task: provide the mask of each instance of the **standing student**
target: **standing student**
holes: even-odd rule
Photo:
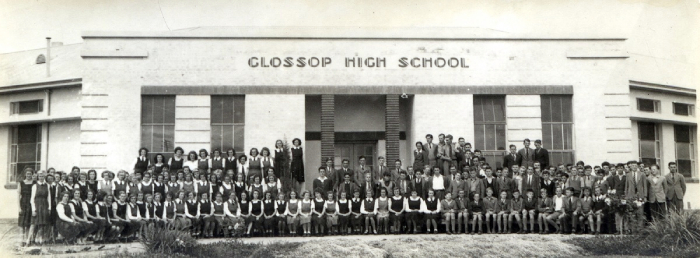
[[[262,179],[262,168],[263,170],[262,162],[261,158],[259,156],[259,152],[257,148],[251,148],[250,153],[249,151],[250,157],[248,161],[248,169],[247,180],[249,184],[253,182],[253,179],[256,175],[261,177]]]
[[[230,195],[235,195],[235,189],[233,181],[232,183],[232,179],[229,175],[225,175],[220,187],[219,188],[217,192],[222,194],[222,199],[224,200],[228,200]]]
[[[264,231],[264,236],[271,237],[274,235],[275,215],[276,210],[275,207],[275,202],[272,197],[272,192],[264,192],[263,207]]]
[[[110,171],[106,170],[102,172],[101,176],[103,180],[99,181],[97,186],[98,188],[98,192],[104,192],[102,193],[107,194],[114,195],[115,194],[113,190],[114,186],[114,175],[115,174]]]
[[[154,176],[153,187],[153,193],[155,198],[155,194],[159,194],[162,197],[164,197],[166,192],[166,188],[167,188],[164,182],[165,177],[164,179],[165,174],[160,174],[155,177]],[[162,203],[164,198],[161,198],[160,203]]]
[[[46,239],[48,228],[51,211],[51,202],[52,196],[50,195],[49,186],[45,179],[47,174],[43,171],[39,171],[37,174],[37,180],[35,184],[31,186],[31,196],[29,199],[31,204],[31,208],[30,212],[31,218],[29,232],[29,243],[33,243],[37,234],[41,237],[37,244],[41,245]]]
[[[464,191],[466,188],[466,184],[464,180],[462,180],[462,179],[461,173],[456,173],[456,168],[453,166],[449,168],[452,172],[452,176],[455,178],[449,183],[448,189],[447,187],[447,192],[452,194],[452,196],[456,198],[459,194],[460,191]]]
[[[297,230],[299,226],[300,218],[301,203],[297,198],[297,192],[292,189],[289,194],[290,198],[287,205],[286,214],[287,224],[289,228],[290,235],[293,237],[299,236],[297,234]]]
[[[389,203],[390,220],[393,226],[393,230],[394,234],[402,234],[402,226],[404,218],[404,214],[403,213],[405,205],[405,197],[400,194],[401,190],[397,187],[398,188],[394,188],[394,194]],[[405,177],[405,173],[401,174]]]
[[[436,198],[439,199],[443,199],[445,194],[445,190],[449,187],[449,179],[441,174],[440,169],[439,167],[434,167],[433,170],[433,176],[429,178],[428,185],[429,183],[429,189],[432,189]]]
[[[274,167],[274,173],[277,178],[282,178],[282,169],[283,165],[281,164],[284,164],[288,158],[285,152],[284,151],[284,144],[281,140],[277,139],[275,143],[274,158],[274,164],[278,164]]]
[[[98,191],[98,185],[97,174],[96,170],[92,169],[87,172],[87,190],[93,191],[92,192],[95,194],[95,196]]]
[[[233,184],[234,188],[234,192],[237,198],[237,200],[242,201],[242,193],[246,191],[247,187],[245,181],[245,177],[242,173],[238,173],[237,175],[236,173],[236,180]]]
[[[180,147],[176,147],[174,150],[174,154],[173,157],[169,158],[167,164],[170,170],[173,171],[177,171],[183,168],[185,159],[181,156],[184,154],[184,150]]]
[[[630,171],[627,175],[627,180],[625,192],[625,197],[631,200],[632,199],[641,201],[642,203],[646,203],[648,195],[648,191],[647,187],[648,183],[647,178],[644,172],[639,169],[637,161],[632,160],[627,163]],[[642,228],[645,221],[644,206],[638,207],[635,205],[630,205],[630,207],[634,208],[634,211],[631,215],[636,218],[635,222],[636,222],[638,228]]]
[[[273,197],[277,197],[279,192],[281,192],[283,188],[282,184],[279,179],[278,180],[274,174],[274,169],[269,167],[268,172],[266,179],[263,184],[263,192],[269,192],[271,193]]]
[[[353,197],[350,201],[351,214],[352,234],[360,234],[362,231],[363,214],[362,213],[362,205],[364,200],[360,198],[360,189],[355,189],[353,193]],[[370,175],[367,172],[366,175]]]
[[[627,182],[625,174],[624,166],[622,163],[618,163],[615,168],[616,173],[617,174],[611,177],[612,181],[612,186],[611,184],[612,189],[609,192],[612,190],[612,194],[618,196],[623,196],[625,195],[626,183]]]
[[[34,186],[33,173],[31,169],[25,169],[25,175],[24,180],[20,181],[18,185],[19,187],[18,191],[19,197],[19,213],[18,224],[20,228],[20,233],[23,245],[29,245],[29,235],[33,210],[31,203],[32,197],[32,193]]]
[[[319,173],[319,177],[315,179],[314,180],[312,186],[314,190],[314,191],[319,188],[321,192],[323,192],[333,191],[333,184],[332,180],[327,177],[326,169],[327,168],[322,166],[318,168]]]
[[[88,188],[87,179],[87,174],[83,172],[82,172],[78,174],[78,182],[74,184],[74,189],[79,190],[81,193],[81,199],[86,199],[87,192]]]
[[[458,209],[457,203],[452,198],[452,193],[448,192],[445,196],[445,198],[441,203],[441,209],[443,216],[444,214],[445,220],[446,230],[447,234],[451,234],[458,233],[455,230],[455,214]]]
[[[340,235],[348,235],[348,225],[350,225],[350,219],[352,212],[352,205],[351,207],[352,202],[347,199],[348,192],[338,192],[340,196],[337,202],[338,225],[339,229]],[[346,181],[349,181],[349,174],[345,174]]]
[[[233,148],[229,148],[226,152],[226,156],[224,160],[224,167],[225,171],[233,170],[231,171],[237,171],[238,160],[236,154],[235,150]]]
[[[341,193],[346,193],[346,196],[352,194],[358,187],[353,181],[352,183],[352,179],[351,174],[347,173],[343,175],[343,179],[344,181],[337,185],[336,192],[339,195],[343,194]]]
[[[534,150],[530,148],[530,140],[526,138],[523,142],[524,147],[518,151],[518,153],[521,157],[519,166],[533,166],[534,162]]]
[[[156,154],[154,158],[154,162],[152,166],[153,173],[154,177],[161,174],[163,171],[163,167],[168,165],[165,164],[166,161],[164,155],[159,153],[160,154]]]
[[[539,228],[540,234],[549,234],[549,228],[547,220],[548,216],[554,211],[552,199],[548,195],[546,189],[540,189],[540,197],[537,201],[538,221]]]
[[[413,153],[414,154],[414,158],[413,167],[416,168],[423,168],[424,164],[429,164],[428,152],[424,151],[423,145],[421,141],[419,141],[414,144],[416,148]]]
[[[235,170],[236,175],[243,175],[245,184],[249,184],[248,176],[249,174],[248,157],[245,155],[240,155],[242,156],[238,157],[237,170]]]
[[[200,149],[199,152],[199,157],[197,161],[197,167],[201,174],[209,175],[211,164],[211,159],[209,158],[209,154],[207,150],[205,149]]]
[[[344,180],[344,176],[345,174],[349,174],[351,179],[355,177],[355,172],[351,169],[349,167],[349,160],[347,159],[343,159],[341,164],[342,164],[340,169],[336,170],[336,171],[333,178],[332,179],[334,183],[334,187],[336,187],[337,188],[340,183],[345,181]]]
[[[254,176],[252,184],[248,187],[248,193],[252,193],[255,191],[259,192],[260,194],[264,193],[263,185],[261,184],[260,180],[260,176],[256,176],[258,175]]]
[[[542,147],[542,142],[540,139],[536,139],[534,145],[535,143],[535,148],[533,156],[534,160],[534,161],[539,162],[542,168],[545,168],[549,166],[549,155],[548,150]]]
[[[140,148],[138,154],[139,152],[139,156],[135,159],[133,164],[132,166],[134,173],[142,173],[146,171],[151,165],[151,163],[147,156],[148,156],[149,150],[146,148]]]
[[[537,211],[537,199],[535,199],[534,193],[531,189],[526,192],[526,196],[523,201],[522,217],[523,215],[522,224],[524,233],[534,233],[535,229],[534,226],[537,219],[536,215]],[[527,227],[528,217],[530,226],[529,231]]]
[[[653,218],[657,220],[663,217],[666,213],[666,190],[668,187],[666,178],[659,175],[660,171],[658,165],[654,164],[651,167],[651,175],[648,176],[648,201],[650,208],[650,212]]]
[[[261,170],[262,173],[264,178],[268,177],[267,176],[267,172],[271,170],[274,175],[274,169],[275,165],[274,160],[271,156],[271,154],[269,148],[265,147],[264,146],[261,150],[261,154],[260,156],[262,169]]]
[[[423,211],[426,222],[426,233],[431,233],[430,229],[431,225],[433,229],[432,234],[436,234],[438,229],[436,220],[438,220],[440,215],[441,209],[441,204],[439,199],[435,195],[435,191],[432,189],[428,189],[428,197],[425,201],[425,208],[427,208]],[[439,170],[437,173],[439,174]]]
[[[225,160],[221,155],[221,150],[217,148],[212,151],[212,156],[210,160],[209,161],[209,167],[212,173],[213,171],[220,170],[224,171],[228,168],[225,167]]]
[[[378,182],[383,179],[383,177],[384,173],[388,171],[388,169],[385,163],[385,159],[382,155],[377,158],[377,166],[376,171],[372,171],[372,181],[374,182]],[[378,196],[378,193],[374,193],[377,194]]]
[[[187,160],[185,161],[183,165],[183,170],[185,166],[186,167],[191,171],[198,168],[198,157],[197,152],[193,151],[190,151],[187,156]]]
[[[294,188],[297,192],[301,191],[301,187],[305,181],[304,174],[303,154],[303,150],[301,146],[301,140],[298,138],[294,138],[292,142],[294,146],[291,149],[291,156],[290,172],[295,183]]]
[[[325,205],[326,227],[327,227],[329,235],[338,235],[338,205],[335,199],[333,191],[327,191],[327,198],[324,205]]]
[[[447,177],[451,177],[450,167],[456,166],[456,157],[455,148],[452,142],[454,136],[450,135],[446,135],[444,144],[441,142],[438,148],[438,156],[441,162],[440,167],[443,173]]]
[[[277,200],[275,202],[275,220],[277,225],[278,235],[281,236],[285,236],[285,233],[287,221],[287,208],[288,204],[285,200],[285,194],[281,190],[278,194]]]
[[[684,176],[677,171],[677,164],[674,162],[669,162],[668,166],[670,173],[666,175],[667,186],[666,195],[669,210],[679,212],[684,209],[683,199],[686,191],[686,184]]]
[[[300,213],[300,223],[303,228],[303,236],[311,236],[311,217],[313,201],[310,198],[310,194],[307,190],[301,193],[303,198],[300,202],[299,215]]]
[[[515,165],[520,166],[521,161],[522,157],[518,154],[516,145],[512,144],[509,147],[509,153],[505,155],[504,156],[502,165],[506,168],[510,168]]]
[[[202,199],[207,198],[211,195],[213,191],[213,187],[211,183],[207,180],[207,176],[203,173],[199,173],[199,182],[195,183],[194,191],[196,195],[197,199]],[[203,195],[207,193],[206,197]]]
[[[436,166],[437,165],[438,153],[438,147],[436,144],[432,143],[433,139],[433,135],[427,133],[426,138],[426,144],[423,145],[423,150],[427,153],[428,159],[427,163],[426,164],[431,166],[432,167]]]
[[[420,168],[415,171],[415,174],[414,179],[411,180],[411,184],[410,186],[411,192],[415,190],[418,197],[424,198],[422,197],[425,196],[425,190],[424,192],[425,187],[425,183],[423,175],[423,173],[420,169]]]
[[[354,171],[354,177],[352,177],[353,182],[355,182],[359,187],[359,185],[363,185],[365,183],[364,176],[367,173],[372,173],[371,167],[367,165],[366,164],[366,157],[362,155],[358,158],[358,162],[359,164]],[[348,193],[352,195],[352,192]]]
[[[367,188],[366,197],[361,205],[361,212],[365,222],[365,226],[364,235],[368,234],[370,231],[370,225],[373,229],[373,233],[377,235],[377,229],[375,217],[377,212],[376,211],[376,199],[373,198],[373,194],[372,190],[368,189]]]
[[[324,190],[320,188],[316,188],[314,192],[315,197],[312,201],[311,205],[312,209],[311,208],[312,214],[312,222],[314,227],[315,235],[318,236],[323,236],[325,231],[324,227],[325,227],[326,223],[325,218],[325,201],[322,195]]]
[[[143,177],[143,179],[139,182],[137,182],[136,187],[137,188],[139,193],[143,194],[144,196],[150,194],[152,195],[154,192],[153,186],[154,188],[153,182],[151,179],[151,173],[147,172],[144,172]]]

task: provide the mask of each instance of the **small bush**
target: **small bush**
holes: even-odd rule
[[[696,211],[686,211],[681,213],[671,212],[663,219],[651,222],[648,226],[640,230],[638,234],[622,236],[607,236],[592,238],[568,240],[572,243],[579,246],[594,255],[635,255],[658,256],[685,257],[700,257],[700,212]]]
[[[186,232],[164,228],[159,228],[149,228],[145,231],[145,235],[140,238],[140,242],[144,247],[148,253],[157,253],[169,255],[178,254],[187,255],[192,254],[191,250],[198,245],[195,239],[194,239]]]

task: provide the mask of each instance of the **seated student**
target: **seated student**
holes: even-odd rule
[[[548,190],[543,187],[540,191],[540,197],[537,201],[537,206],[539,231],[540,234],[549,234],[549,224],[547,221],[547,217],[554,211],[553,207],[553,203],[552,199],[548,195]]]
[[[521,222],[520,215],[523,209],[523,201],[518,190],[514,190],[513,195],[513,199],[511,200],[509,208],[510,208],[510,214],[508,218],[508,222],[509,230],[512,225],[513,218],[515,218],[516,222],[517,223],[519,227],[519,231],[517,233],[521,234],[524,233],[524,227],[522,223]]]
[[[313,201],[310,198],[310,193],[306,190],[302,192],[302,198],[303,198],[300,202],[300,207],[299,211],[300,217],[300,224],[302,225],[303,231],[304,236],[311,236],[311,217]]]
[[[337,207],[339,234],[342,235],[348,235],[348,227],[350,223],[352,211],[352,203],[347,197],[348,192],[339,192],[340,197],[337,202]],[[345,174],[348,176],[350,174]]]
[[[496,215],[495,215],[498,228],[496,232],[500,234],[505,234],[506,232],[510,233],[510,229],[508,221],[510,212],[510,202],[507,198],[507,191],[504,190],[500,192],[498,201],[496,202],[495,211]]]
[[[249,215],[246,220],[248,224],[248,228],[247,235],[249,238],[251,235],[251,230],[256,230],[262,233],[263,231],[263,225],[264,221],[263,216],[263,202],[260,198],[261,191],[254,190],[252,193],[252,198],[249,203]]]
[[[484,211],[483,207],[483,203],[480,199],[480,197],[479,193],[474,193],[472,200],[469,205],[469,210],[471,211],[472,217],[472,228],[471,233],[472,235],[476,233],[476,227],[478,223],[478,234],[482,234],[483,230],[482,231],[483,211]]]
[[[322,196],[324,189],[318,188],[314,191],[315,197],[312,201],[312,214],[311,218],[313,227],[314,227],[316,236],[324,236],[326,222],[325,217],[325,201]]]
[[[435,197],[435,192],[431,187],[428,191],[428,197],[425,201],[425,210],[423,211],[426,222],[426,233],[430,233],[430,226],[433,225],[433,234],[436,234],[438,229],[436,220],[439,219],[439,215],[441,211],[441,204],[439,199]],[[437,171],[433,170],[437,174],[439,174],[439,170]]]
[[[96,226],[97,230],[95,231],[94,240],[97,243],[104,241],[105,231],[109,228],[108,223],[105,217],[100,217],[99,211],[98,202],[94,201],[94,191],[88,188],[87,193],[86,200],[82,202],[82,209],[87,220],[91,222]],[[101,199],[101,196],[98,196],[98,199]]]
[[[338,235],[338,216],[337,212],[338,210],[338,206],[333,192],[329,191],[327,194],[327,199],[325,202],[325,207],[326,225],[329,235]]]
[[[387,189],[383,187],[380,190],[380,196],[376,199],[375,206],[377,221],[377,226],[379,227],[381,234],[387,234],[389,227],[389,205],[390,199],[387,195]],[[386,175],[389,173],[385,173],[385,177]]]
[[[485,215],[485,219],[487,226],[487,233],[492,234],[492,229],[491,231],[492,226],[491,219],[493,218],[494,222],[498,220],[497,201],[499,200],[493,196],[493,189],[489,187],[490,188],[486,188],[486,196],[483,200],[483,207]],[[495,226],[494,229],[495,232]]]
[[[373,233],[377,235],[377,228],[375,219],[376,211],[376,203],[375,205],[376,200],[373,198],[373,194],[371,190],[367,190],[366,194],[367,198],[364,199],[361,205],[361,212],[365,221],[365,227],[364,234],[368,234],[370,231],[370,225],[373,229]]]
[[[390,221],[393,227],[393,233],[398,234],[402,233],[402,224],[404,216],[403,214],[405,203],[405,199],[401,193],[400,187],[394,188],[394,193],[393,197],[389,201],[389,205]],[[404,176],[406,175],[402,173]]]
[[[56,221],[56,228],[59,234],[65,239],[66,243],[73,243],[77,237],[81,234],[84,229],[81,224],[75,221],[72,210],[70,207],[70,192],[66,191],[61,193],[60,200],[57,205],[57,214],[58,218]]]
[[[210,237],[213,237],[215,233],[218,235],[218,229],[222,229],[226,228],[226,210],[225,203],[223,200],[223,194],[217,192],[215,195],[215,200],[211,203],[212,217],[214,221],[209,232]],[[228,233],[223,236],[228,237]]]
[[[170,228],[178,230],[183,230],[190,227],[190,222],[186,215],[187,214],[186,209],[186,204],[185,195],[186,195],[184,191],[179,191],[177,195],[176,199],[169,204],[165,204],[166,208],[167,218],[172,220],[169,220]],[[174,217],[169,217],[171,213],[168,213],[171,209],[174,213]]]
[[[555,196],[552,200],[553,212],[546,217],[546,222],[554,226],[557,234],[561,233],[562,235],[564,232],[557,223],[558,220],[562,225],[567,222],[561,218],[565,217],[564,210],[564,204],[565,196],[562,195],[562,188],[557,187],[555,191]]]
[[[572,234],[576,233],[577,226],[578,222],[578,216],[581,212],[581,206],[580,199],[574,195],[574,188],[570,187],[566,189],[566,196],[564,199],[563,209],[564,213],[560,218],[560,223],[564,229],[564,231]],[[569,222],[571,222],[572,228],[570,230],[569,226]]]
[[[213,233],[213,227],[216,222],[213,215],[212,202],[208,199],[209,194],[205,192],[200,194],[201,198],[198,204],[199,210],[199,217],[201,222],[202,230],[202,236],[207,238],[212,237]]]
[[[167,224],[167,220],[164,218],[165,208],[163,204],[162,198],[162,194],[160,192],[156,192],[154,195],[152,205],[152,213],[153,217],[151,218],[154,222],[155,226],[159,227],[160,228],[164,228]]]
[[[543,171],[542,174],[541,181],[540,185],[542,189],[546,189],[547,193],[547,197],[551,198],[552,197],[553,197],[555,193],[556,184],[557,183],[550,179],[551,173],[548,171]]]
[[[275,202],[272,197],[272,192],[265,192],[262,207],[263,205],[263,224],[264,232],[263,236],[268,237],[272,237],[274,232],[275,216],[274,216],[276,211],[275,206]]]
[[[199,205],[195,196],[195,192],[188,192],[188,199],[186,203],[186,212],[187,210],[186,216],[189,220],[191,225],[192,225],[190,234],[195,237],[200,235],[201,225]]]
[[[469,213],[469,209],[468,211],[469,201],[465,195],[465,189],[458,192],[458,196],[455,200],[457,203],[457,218],[456,222],[457,226],[457,233],[466,233],[470,230],[468,230],[469,221],[468,223]],[[464,231],[462,231],[462,225],[464,225]]]
[[[287,224],[289,228],[290,234],[293,238],[297,236],[297,229],[299,225],[300,218],[299,213],[300,215],[300,206],[301,208],[300,202],[297,198],[297,194],[295,190],[291,190],[289,194],[290,198],[287,205],[286,216],[287,214]]]
[[[596,223],[596,228],[594,234],[598,235],[601,231],[601,226],[609,211],[606,202],[606,196],[601,188],[595,188],[595,197],[593,197],[593,212]]]
[[[407,231],[411,229],[411,224],[413,229],[412,233],[415,234],[418,232],[418,227],[421,223],[422,220],[421,211],[425,209],[425,204],[414,187],[411,191],[411,197],[406,198],[404,206],[405,216],[407,223]]]
[[[136,239],[138,238],[137,234],[141,228],[145,226],[145,219],[140,216],[139,208],[136,202],[137,199],[137,195],[130,196],[130,201],[127,206],[127,213],[126,215],[129,221],[129,225],[126,235],[132,239]]]
[[[582,190],[583,197],[580,199],[581,209],[581,213],[578,219],[581,223],[581,233],[585,232],[585,224],[584,226],[585,221],[589,221],[590,234],[594,234],[595,231],[594,226],[594,221],[593,216],[594,218],[593,207],[593,200],[591,196],[591,189],[585,186]],[[578,230],[575,227],[574,231]]]
[[[351,234],[360,234],[362,231],[363,216],[362,213],[362,205],[364,201],[360,196],[360,189],[355,189],[353,193],[353,197],[350,201],[351,213],[350,217],[352,226]]]
[[[445,218],[445,222],[446,230],[447,234],[451,234],[455,233],[455,214],[458,209],[457,202],[452,199],[452,193],[448,191],[445,195],[445,199],[441,203],[441,211]],[[454,175],[459,175],[458,173]]]
[[[537,201],[534,197],[534,193],[532,189],[528,189],[526,194],[526,198],[524,198],[523,203],[523,207],[522,212],[523,220],[522,226],[524,233],[531,233],[535,231],[534,227],[536,219]],[[528,231],[527,225],[528,218],[529,216],[530,228]]]
[[[286,228],[287,220],[287,209],[288,203],[285,199],[285,192],[280,191],[275,202],[275,215],[274,220],[276,221],[278,233],[279,236],[284,236]]]

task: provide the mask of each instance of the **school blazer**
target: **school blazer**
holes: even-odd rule
[[[637,176],[635,179],[633,171],[632,172],[627,173],[627,180],[626,185],[625,196],[628,198],[632,197],[633,198],[647,198],[647,184],[646,177],[643,172],[637,172]]]
[[[373,170],[372,174],[372,178],[375,182],[378,181],[383,180],[383,173],[388,172],[390,172],[388,167],[384,166],[378,166]]]
[[[429,156],[427,151],[423,150],[420,152],[417,151],[419,150],[414,150],[413,152],[414,156],[414,160],[413,165],[415,170],[416,169],[423,170],[423,167],[418,168],[414,167],[417,165],[415,164],[421,164],[426,165],[424,164],[429,164]]]
[[[549,185],[545,184],[544,179],[540,178],[540,186],[541,190],[542,188],[546,189],[547,193],[547,196],[551,198],[553,195],[554,197],[556,186],[556,182],[550,179]],[[536,196],[540,197],[539,193],[536,193]]]
[[[594,182],[594,186],[592,190],[593,191],[592,194],[595,194],[595,188],[601,188],[601,193],[603,194],[607,194],[609,187],[609,177],[608,180],[606,180],[601,177],[602,178],[596,178],[598,179]]]
[[[498,199],[494,197],[488,197],[483,199],[482,199],[484,211],[486,212],[490,210],[494,210],[492,211],[496,213],[498,212],[498,203],[497,205]]]
[[[653,176],[647,177],[648,187],[648,195],[647,200],[652,203],[658,202],[662,203],[666,201],[666,197],[667,181],[663,176],[659,176],[656,183],[653,182]]]
[[[426,195],[427,197],[427,193],[425,185],[426,179],[421,177],[420,181],[421,182],[417,183],[415,177],[412,181],[411,179],[411,189],[415,189],[417,193],[417,195],[421,197],[421,198],[425,198]]]
[[[495,213],[504,212],[509,212],[510,210],[511,205],[511,201],[507,199],[506,198],[505,202],[498,198],[496,202],[495,209]]]
[[[436,163],[437,156],[438,150],[438,145],[433,143],[429,144],[428,145],[427,143],[423,145],[423,149],[425,153],[426,152],[428,157],[427,162],[432,166],[434,166]],[[430,148],[427,146],[430,145]]]
[[[361,185],[365,183],[364,178],[365,173],[371,173],[369,174],[373,176],[372,173],[372,168],[369,166],[366,165],[362,167],[358,166],[357,166],[354,171],[355,171],[353,181],[359,185]]]
[[[509,152],[505,154],[504,153],[503,163],[503,167],[507,167],[509,170],[509,174],[508,176],[512,177],[512,171],[510,170],[513,165],[520,165],[520,162],[519,162],[522,158],[520,154],[517,152],[515,153],[515,157]]]
[[[337,185],[344,182],[344,176],[346,172],[344,172],[346,171],[342,168],[335,170],[334,180],[334,184]],[[347,171],[351,176],[351,180],[353,180],[355,176],[353,170],[350,168],[348,168]]]
[[[579,214],[581,211],[581,203],[579,198],[575,196],[571,196],[573,197],[564,197],[563,202],[564,200],[563,206],[563,210],[567,212],[568,213],[578,212]]]
[[[682,200],[686,191],[686,187],[685,180],[683,175],[679,173],[675,173],[674,177],[670,172],[666,177],[667,184],[666,193],[666,198],[671,201],[674,197],[677,199]]]
[[[533,197],[529,202],[527,197],[523,198],[520,199],[522,199],[523,209],[528,210],[535,210],[537,207],[537,198],[534,198],[534,195]]]
[[[547,150],[543,148],[538,149],[540,150],[535,149],[532,151],[536,152],[533,154],[534,160],[534,161],[538,161],[543,169],[548,167],[549,165],[549,155],[548,150]]]
[[[493,177],[493,191],[494,197],[499,196],[500,198],[500,190],[497,182],[497,178],[495,177]],[[486,177],[481,179],[481,183],[483,190],[484,188],[484,194],[488,186],[488,182]]]
[[[528,183],[528,175],[523,175],[522,178],[522,188],[521,190],[524,194],[527,190],[528,189],[532,189],[534,193],[535,192],[539,192],[540,188],[539,184],[541,180],[538,176],[533,174],[532,177],[532,181],[530,186]]]
[[[366,182],[360,186],[360,189],[361,197],[366,198],[367,186]],[[373,182],[369,185],[371,185],[371,188],[373,195],[378,195],[377,189],[378,191],[379,184],[375,182]]]
[[[518,153],[520,155],[520,159],[519,164],[522,166],[533,166],[534,162],[534,149],[529,149],[526,155],[526,150],[527,149],[523,148],[519,150]]]
[[[460,190],[464,190],[466,195],[467,192],[466,191],[465,185],[466,187],[466,182],[463,180],[462,180],[458,183],[455,182],[457,181],[451,181],[449,186],[446,191],[446,193],[448,192],[452,193],[453,198],[457,197],[459,193]]]
[[[621,180],[619,175],[616,175],[612,177],[613,184],[612,189],[614,189],[616,191],[616,195],[623,195],[625,194],[627,179],[627,177],[623,175]]]
[[[360,187],[358,185],[353,182],[350,182],[349,192],[347,192],[346,191],[345,182],[342,182],[336,186],[335,192],[337,193],[338,197],[340,197],[340,193],[345,192],[346,192],[346,196],[347,197],[353,196],[355,190],[358,189],[359,191]]]
[[[552,212],[554,208],[554,204],[552,198],[548,197],[546,198],[542,198],[538,199],[537,204],[537,208],[538,212],[542,213],[545,212]]]
[[[478,193],[480,197],[485,197],[485,189],[483,184],[482,183],[481,179],[477,179],[474,181],[473,182],[477,185],[475,189],[476,189],[475,193]],[[465,182],[465,191],[468,196],[471,191],[471,185],[473,184],[471,179],[466,179]]]

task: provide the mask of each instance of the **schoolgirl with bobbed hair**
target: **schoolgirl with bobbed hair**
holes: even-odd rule
[[[135,174],[136,173],[142,173],[148,169],[148,168],[151,164],[150,160],[147,158],[149,151],[147,148],[143,147],[138,150],[139,155],[135,160],[132,167]]]

